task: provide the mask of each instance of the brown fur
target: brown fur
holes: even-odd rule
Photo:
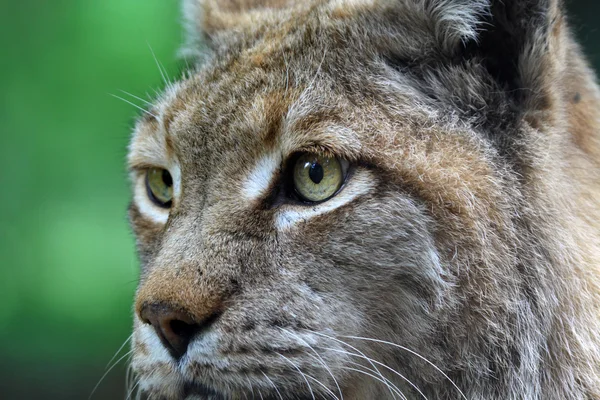
[[[158,118],[143,118],[137,125],[129,155],[135,194],[130,213],[142,262],[142,275],[136,298],[133,366],[143,391],[153,398],[182,399],[203,393],[210,398],[310,399],[343,397],[347,400],[394,398],[389,388],[363,372],[385,379],[411,398],[448,399],[472,399],[600,399],[600,91],[571,34],[559,0],[457,0],[205,1],[203,6],[191,0],[185,6],[191,35],[187,44],[210,43],[210,57],[185,79],[169,88],[150,111]],[[301,151],[318,152],[350,161],[348,180],[338,195],[325,203],[310,206],[292,202],[281,189],[288,158]],[[183,311],[203,327],[180,360],[172,359],[139,313],[153,303]],[[180,171],[180,188],[169,211],[138,205],[144,195],[141,180],[148,166]],[[261,162],[273,159],[278,165],[259,197],[248,196],[249,178]],[[287,226],[279,220],[293,212],[304,216]],[[348,336],[385,340],[398,346]],[[359,351],[380,364],[367,362]]]

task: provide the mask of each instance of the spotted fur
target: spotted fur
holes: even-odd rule
[[[443,399],[600,399],[600,95],[595,79],[570,32],[561,0],[186,0],[184,7],[189,35],[185,55],[197,57],[197,68],[168,89],[136,126],[129,153],[135,195],[129,212],[143,266],[135,303],[133,361],[140,391],[151,398],[374,399],[414,398]],[[327,202],[309,206],[289,200],[281,189],[287,159],[300,151],[320,152],[350,161],[350,172],[342,191]],[[178,309],[202,327],[179,361],[172,357],[140,314],[144,306],[157,304]],[[143,173],[148,166],[175,170],[177,191],[171,210],[156,209],[144,197]],[[210,50],[200,54],[204,42]]]

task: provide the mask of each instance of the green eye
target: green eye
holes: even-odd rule
[[[164,208],[170,208],[172,204],[173,192],[173,181],[171,175],[166,169],[156,168],[149,168],[146,173],[146,186],[148,197],[157,205]]]
[[[303,153],[298,157],[293,168],[293,177],[294,189],[301,198],[307,201],[314,202],[318,202],[326,200],[335,195],[342,185],[344,180],[344,172],[340,160],[311,153]]]

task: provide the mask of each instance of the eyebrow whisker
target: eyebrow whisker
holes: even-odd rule
[[[141,101],[146,104],[152,106],[153,104],[153,103],[140,97],[126,91],[119,89],[119,91],[136,99]]]
[[[172,86],[172,82],[168,79],[167,75],[166,70],[162,64],[159,61],[156,55],[149,42],[147,42],[147,44],[153,57],[158,69],[165,84],[168,89]]]
[[[159,119],[159,117],[153,113],[134,103],[117,95],[110,93],[109,94],[109,95],[125,102],[131,105],[141,111],[157,119]]]

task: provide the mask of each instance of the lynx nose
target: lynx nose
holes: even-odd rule
[[[140,317],[143,322],[152,325],[164,346],[171,354],[174,358],[179,359],[186,353],[189,344],[193,337],[202,330],[207,328],[214,321],[218,315],[214,315],[206,319],[200,323],[196,323],[188,313],[179,308],[163,303],[143,304],[140,313]]]

